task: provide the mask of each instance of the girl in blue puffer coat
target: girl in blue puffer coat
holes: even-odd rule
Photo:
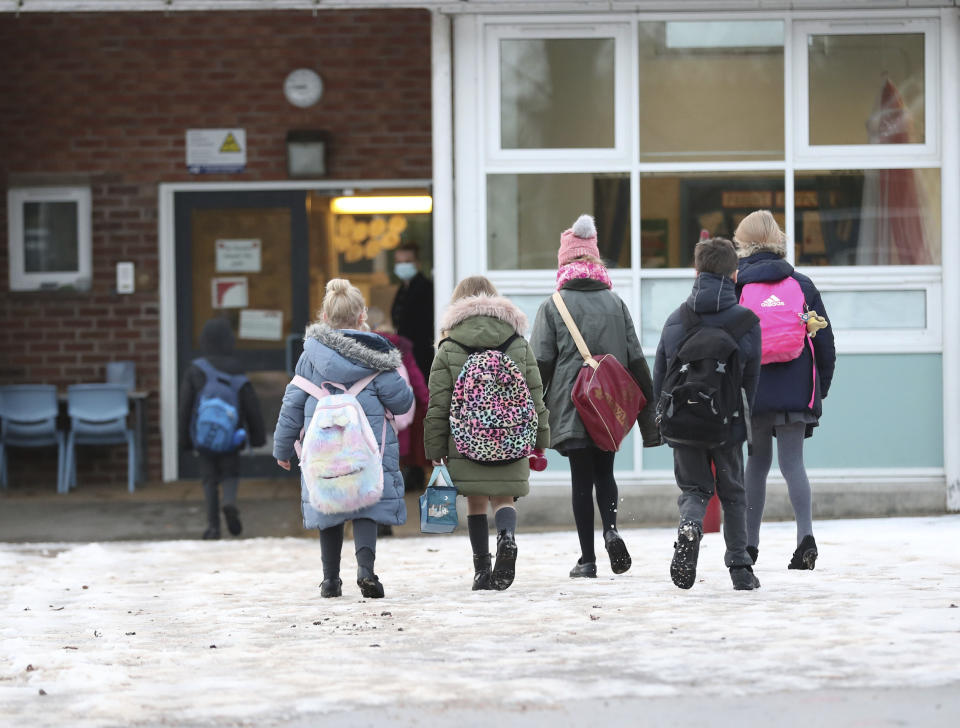
[[[362,293],[345,279],[333,279],[327,284],[320,320],[307,328],[304,340],[304,349],[294,372],[318,386],[328,381],[348,386],[379,372],[356,396],[383,453],[383,494],[378,502],[351,513],[322,514],[310,505],[306,488],[301,476],[301,504],[305,528],[319,528],[323,572],[321,597],[341,597],[340,560],[346,520],[352,521],[358,569],[357,583],[364,598],[383,598],[384,590],[374,570],[378,525],[400,525],[406,521],[403,480],[399,470],[399,452],[397,436],[393,426],[382,427],[387,410],[393,415],[405,413],[413,404],[413,392],[397,371],[401,363],[401,352],[384,338],[366,330],[366,308]],[[288,470],[296,442],[307,429],[318,401],[292,382],[286,388],[274,436],[274,456],[281,467]]]

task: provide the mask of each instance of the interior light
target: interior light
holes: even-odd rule
[[[408,214],[427,213],[432,212],[432,197],[428,195],[420,196],[348,196],[332,198],[330,205],[331,211],[336,214],[357,214],[362,215],[404,213]]]

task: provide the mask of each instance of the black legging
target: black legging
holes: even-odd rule
[[[594,486],[604,532],[616,526],[618,490],[613,471],[615,453],[603,451],[593,447],[568,451],[572,480],[572,505],[582,552],[581,561],[586,562],[595,561],[593,492]]]

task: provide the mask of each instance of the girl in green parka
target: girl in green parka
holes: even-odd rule
[[[528,494],[530,464],[526,458],[503,464],[482,464],[467,459],[458,453],[450,428],[450,407],[454,386],[469,353],[456,343],[479,349],[497,348],[517,334],[504,353],[517,364],[531,392],[538,419],[536,447],[541,450],[549,445],[548,413],[544,405],[540,373],[531,347],[523,337],[527,327],[527,318],[513,303],[499,295],[492,283],[482,276],[471,276],[458,283],[441,323],[442,339],[433,362],[428,383],[429,401],[424,424],[425,454],[436,465],[445,462],[459,494],[468,497],[468,530],[472,548],[475,572],[472,589],[505,590],[513,583],[517,550],[515,532],[517,520],[516,499]],[[488,505],[492,505],[498,534],[496,560],[492,568],[489,550]]]

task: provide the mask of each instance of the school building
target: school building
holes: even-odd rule
[[[418,242],[441,309],[459,277],[482,272],[531,317],[553,289],[559,233],[582,212],[594,214],[615,289],[629,304],[645,351],[653,359],[663,319],[690,291],[693,246],[702,227],[725,236],[752,209],[770,208],[788,233],[788,258],[820,287],[836,337],[839,361],[820,427],[807,443],[806,462],[822,513],[881,514],[960,509],[960,238],[960,0],[461,0],[234,0],[0,0],[0,268],[0,384],[102,382],[109,361],[134,361],[137,389],[146,393],[142,439],[144,477],[152,483],[196,476],[194,460],[177,448],[177,383],[197,350],[199,329],[210,316],[227,315],[238,333],[238,350],[259,393],[271,432],[296,345],[331,276],[349,276],[387,316],[393,292],[392,252],[401,242]],[[666,447],[644,451],[632,435],[616,458],[624,498],[673,494],[672,455]],[[79,455],[79,481],[124,481],[123,448],[84,448]],[[566,461],[554,454],[547,472],[534,474],[532,501],[567,503]],[[9,460],[10,479],[56,480],[49,452],[18,452]],[[281,477],[268,448],[246,455],[246,473]]]

